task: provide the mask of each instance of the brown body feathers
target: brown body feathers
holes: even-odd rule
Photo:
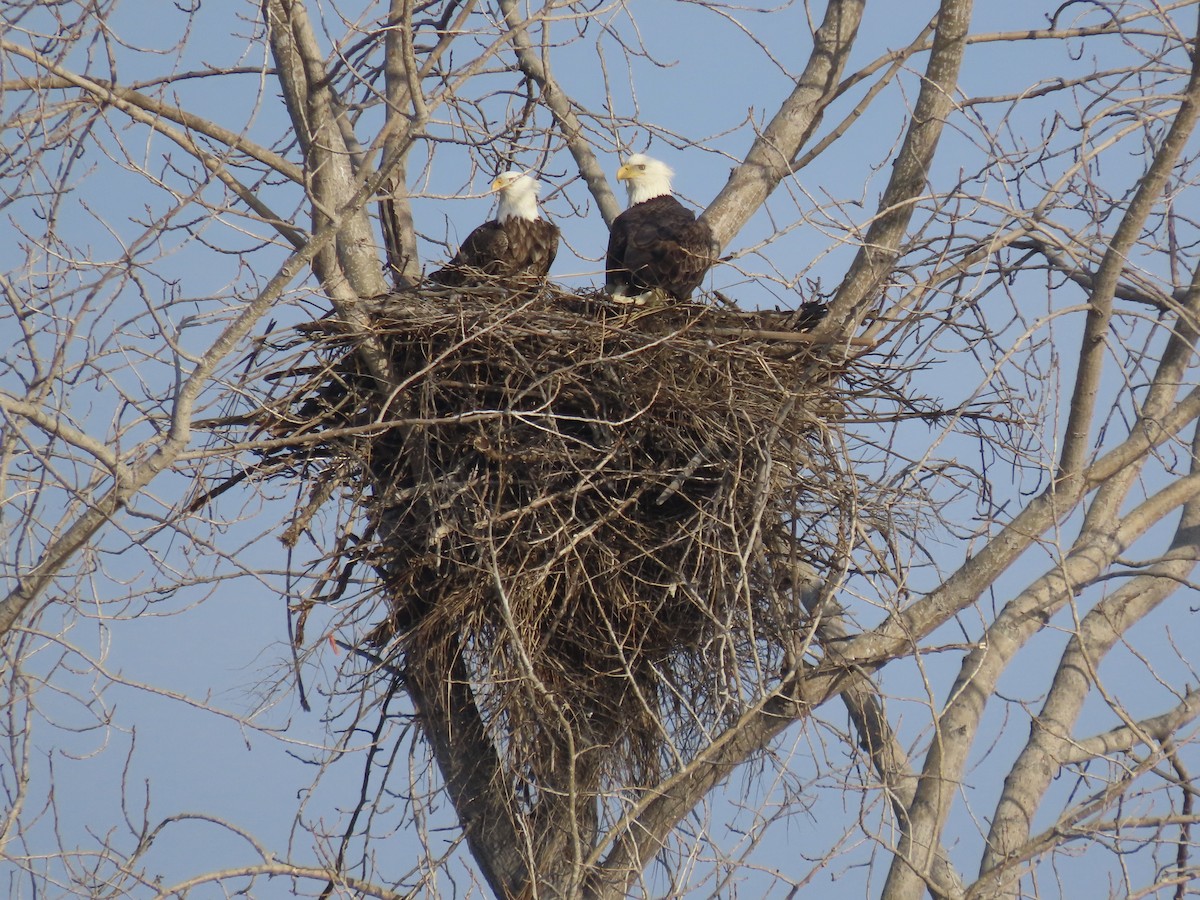
[[[712,262],[711,250],[712,238],[711,228],[671,195],[661,195],[632,206],[613,221],[607,253],[606,289],[612,294],[628,296],[640,295],[657,290],[678,301],[687,300],[702,281]]]
[[[560,233],[558,227],[540,217],[537,202],[539,183],[519,170],[500,174],[492,184],[491,191],[501,194],[496,219],[484,223],[472,231],[449,263],[429,276],[432,281],[454,287],[521,282],[539,282],[545,279],[556,256]]]
[[[545,279],[556,256],[559,238],[559,227],[543,219],[530,220],[510,218],[504,221],[494,220],[485,223],[473,230],[451,261],[443,268],[431,273],[430,280],[453,287],[507,281],[524,278]]]

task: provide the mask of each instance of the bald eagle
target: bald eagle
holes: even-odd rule
[[[617,179],[626,182],[630,206],[612,222],[607,253],[606,290],[616,301],[642,304],[648,301],[687,300],[699,285],[715,257],[714,240],[709,226],[671,195],[672,170],[664,163],[641,154],[633,154],[617,171]]]
[[[544,280],[556,256],[560,232],[557,226],[540,217],[537,202],[539,182],[519,171],[509,171],[498,176],[491,185],[491,192],[499,192],[499,207],[495,219],[484,223],[472,231],[449,263],[429,276],[432,281],[452,287],[521,283],[536,284]]]

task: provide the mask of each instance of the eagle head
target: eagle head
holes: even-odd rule
[[[511,218],[519,218],[529,220],[539,219],[537,201],[540,185],[538,181],[520,171],[514,170],[502,173],[492,182],[490,191],[499,193],[500,201],[496,219],[502,221]]]
[[[671,182],[674,172],[667,164],[642,154],[633,154],[626,159],[617,172],[617,180],[626,182],[630,206],[658,196],[671,194]]]

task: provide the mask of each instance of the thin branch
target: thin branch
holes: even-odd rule
[[[528,27],[536,21],[547,27],[548,16],[558,7],[554,2],[547,3],[542,12],[527,19],[523,17],[516,0],[498,0],[509,30],[508,34],[516,53],[519,67],[524,74],[540,86],[543,100],[552,113],[580,174],[588,187],[606,224],[610,225],[621,211],[621,205],[614,194],[585,134],[584,128],[576,113],[571,99],[561,88],[551,73],[548,64],[539,56],[528,35]]]
[[[194,405],[218,364],[237,348],[292,281],[337,239],[342,224],[339,210],[309,241],[305,247],[288,258],[268,283],[229,325],[223,330],[179,388],[172,408],[170,426],[164,439],[141,463],[128,466],[128,478],[114,484],[89,503],[87,511],[80,516],[56,539],[47,544],[34,567],[18,579],[14,587],[0,602],[0,637],[8,633],[31,603],[47,589],[63,566],[123,507],[162,472],[175,463],[184,452],[191,437],[191,419]],[[384,176],[380,174],[362,186],[346,205],[349,211],[360,210],[366,198],[375,192]],[[376,373],[385,384],[392,380],[384,367]]]
[[[752,145],[743,162],[734,169],[726,185],[702,215],[710,223],[717,246],[724,247],[761,206],[782,180],[792,172],[793,160],[818,126],[825,108],[833,98],[863,15],[865,0],[830,0],[823,22],[814,35],[814,46],[805,68],[791,94]]]
[[[1072,264],[1053,248],[1045,238],[1031,234],[1026,237],[1013,241],[1011,245],[1014,249],[1026,249],[1035,251],[1046,260],[1052,270],[1062,275],[1092,295],[1096,289],[1096,274],[1080,265]],[[1121,281],[1114,287],[1114,298],[1142,304],[1161,310],[1169,309],[1173,301],[1181,302],[1186,289],[1166,295],[1150,286],[1143,287],[1128,281]]]
[[[1144,222],[1161,198],[1178,158],[1188,142],[1200,111],[1200,54],[1193,52],[1193,64],[1181,107],[1176,114],[1145,175],[1140,178],[1135,192],[1108,247],[1096,276],[1091,296],[1091,308],[1085,324],[1074,390],[1059,463],[1059,478],[1072,475],[1084,466],[1088,451],[1095,407],[1105,358],[1108,352],[1108,335],[1112,313],[1112,302],[1131,249],[1138,238]]]
[[[872,222],[856,256],[830,304],[830,314],[817,327],[818,331],[850,335],[878,300],[879,288],[893,267],[918,201],[925,193],[929,170],[946,120],[953,108],[972,10],[971,0],[941,0],[933,44],[920,91],[904,141],[893,165],[892,174],[879,205],[879,213]]]
[[[185,132],[170,126],[164,121],[165,115],[156,111],[149,111],[125,99],[116,91],[98,82],[64,69],[52,61],[22,47],[0,39],[0,48],[23,57],[126,114],[132,119],[166,136],[189,152],[241,200],[296,248],[304,246],[304,236],[270,209],[252,189],[242,184],[228,171],[224,160],[203,149]]]
[[[1187,692],[1181,702],[1167,712],[1138,721],[1134,726],[1124,725],[1086,739],[1066,741],[1056,757],[1058,764],[1062,766],[1082,764],[1095,759],[1130,753],[1138,747],[1147,745],[1147,738],[1164,745],[1183,728],[1200,717],[1200,691],[1193,689]]]
[[[303,184],[303,172],[301,168],[273,151],[212,121],[160,100],[148,96],[137,90],[100,79],[68,74],[56,64],[18,45],[0,40],[3,49],[23,56],[41,67],[58,74],[53,77],[24,77],[0,84],[0,92],[25,89],[32,91],[82,89],[100,101],[127,112],[125,104],[174,122],[189,131],[201,134],[223,144],[229,148],[263,164],[294,182]],[[154,128],[154,118],[138,120]]]
[[[934,31],[936,18],[905,48],[888,55],[892,62],[887,71],[872,85],[849,113],[808,151],[794,162],[791,168],[793,172],[800,171],[843,136],[871,105],[881,91],[891,83],[908,62],[913,55],[928,49],[926,39]],[[839,96],[847,90],[850,83],[854,83],[865,74],[861,71],[841,85],[834,96]]]

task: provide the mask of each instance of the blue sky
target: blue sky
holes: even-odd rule
[[[264,577],[237,573],[226,559],[167,532],[148,537],[146,519],[125,519],[136,541],[111,531],[101,540],[94,596],[71,596],[65,635],[54,607],[41,618],[30,672],[42,672],[54,687],[40,694],[41,715],[29,732],[39,784],[54,771],[58,802],[30,832],[30,852],[46,852],[58,831],[66,845],[93,850],[105,828],[119,821],[122,783],[136,823],[147,791],[150,821],[181,811],[203,812],[236,824],[271,848],[287,848],[297,861],[315,861],[310,838],[295,822],[337,835],[361,784],[362,750],[324,762],[338,736],[328,710],[342,708],[344,652],[320,637],[342,623],[344,609],[317,609],[309,623],[303,677],[315,711],[301,712],[294,692],[284,619],[289,567],[300,568],[326,551],[334,523],[327,521],[287,559],[277,539],[292,494],[260,502],[249,495],[224,497],[216,513],[231,522],[211,530],[214,546]],[[566,90],[592,111],[604,108],[606,76],[618,113],[656,126],[607,132],[598,151],[611,178],[618,165],[617,149],[648,150],[676,168],[678,193],[698,208],[712,199],[761,124],[786,94],[809,49],[803,4],[763,13],[729,7],[719,14],[690,3],[641,0],[634,9],[642,40],[654,61],[626,58],[614,40],[593,30],[556,56],[556,74]],[[833,149],[786,183],[728,249],[739,257],[713,274],[713,284],[749,304],[792,306],[816,284],[832,290],[855,251],[853,230],[873,209],[918,86],[909,71]],[[283,247],[263,247],[248,268],[230,252],[258,245],[263,229],[226,214],[192,228],[192,209],[174,214],[182,229],[146,251],[140,292],[131,285],[105,301],[81,291],[59,310],[43,310],[47,332],[81,321],[102,321],[103,347],[127,362],[130,392],[165,397],[174,383],[177,361],[162,355],[159,325],[180,330],[183,349],[199,350],[285,257]],[[191,167],[183,152],[112,117],[99,129],[80,168],[71,216],[61,229],[92,260],[111,259],[174,205],[167,193],[147,188],[147,173],[171,180],[171,166]],[[109,26],[130,45],[116,49],[119,76],[131,81],[208,64],[262,65],[263,46],[244,37],[257,29],[220,4],[203,5],[182,62],[169,51],[178,12],[131,2],[119,7]],[[757,864],[798,879],[824,848],[842,838],[827,822],[849,822],[855,843],[853,804],[826,773],[847,760],[822,758],[818,724],[787,733],[779,751],[787,777],[811,788],[795,820],[776,828],[752,856]],[[426,173],[414,166],[415,209],[428,268],[490,213],[488,152],[475,161],[441,144]],[[553,274],[567,285],[596,285],[607,232],[561,151],[545,165],[546,211],[562,225],[566,245]],[[246,73],[217,83],[185,82],[173,90],[188,107],[268,144],[287,134],[286,119],[270,80]],[[970,49],[961,84],[967,95],[998,95],[1094,65],[1090,57],[1073,61],[1069,46],[1010,43]],[[255,860],[249,844],[210,822],[170,829],[147,858],[168,880]],[[870,7],[847,71],[909,42],[936,4]],[[949,342],[945,362],[917,384],[950,406],[977,390],[990,360],[976,361]],[[946,135],[934,180],[942,186],[979,168],[987,131],[960,117]],[[818,869],[812,894],[835,899],[878,893],[864,868],[875,848],[863,842],[828,870]],[[421,853],[399,797],[374,827],[397,829],[373,848],[381,874],[398,878]],[[84,386],[61,401],[80,422],[123,421],[133,407],[112,391]],[[974,31],[1041,27],[1051,3],[979,4]],[[888,674],[887,688],[900,697],[921,696],[921,678],[930,677],[940,701],[958,661],[932,656],[924,673],[904,664]],[[1060,635],[1049,633],[1007,687],[1014,695],[1041,690],[1040,669],[1056,660]],[[999,204],[1029,187],[1030,173],[1000,169],[982,179],[977,193]],[[134,514],[162,514],[186,488],[189,473],[165,475]],[[282,323],[312,317],[311,286],[298,283],[276,316]],[[1025,105],[1007,121],[1012,133],[1036,135],[1051,100]],[[1012,305],[1029,319],[1048,313],[1046,291],[1018,283]],[[1039,473],[996,465],[997,488],[1016,500]],[[918,458],[939,435],[919,422],[900,431],[904,452]],[[783,883],[759,872],[727,896],[786,895]],[[302,224],[296,191],[264,185],[262,196]],[[953,540],[934,550],[942,573],[970,551],[968,542]],[[974,827],[964,820],[958,859],[966,868],[980,850]],[[8,223],[36,230],[36,201],[10,208]],[[744,812],[713,828],[714,840],[736,847],[733,826],[754,816]],[[968,438],[952,434],[938,453],[949,458],[977,452]],[[1115,157],[1105,170],[1117,185],[1141,163]],[[972,773],[983,799],[995,793],[980,742],[981,767]],[[1070,359],[1043,357],[1044,377],[1070,377]],[[916,741],[928,719],[915,712],[900,725],[906,738]],[[20,267],[22,239],[0,249],[5,269]],[[289,882],[258,883],[254,896],[289,896]],[[914,590],[932,587],[941,573],[933,567],[914,573]],[[1120,64],[1130,51],[1115,40],[1096,45]],[[598,15],[625,28],[629,12],[614,4]],[[1005,104],[972,109],[995,129]],[[1074,325],[1064,321],[1055,336],[1074,352]],[[212,578],[197,588],[171,590],[196,573]],[[34,896],[29,880],[12,879],[13,896]],[[215,706],[228,716],[196,708],[173,693]],[[129,851],[136,839],[119,828],[116,843]],[[999,703],[997,725],[1021,705]],[[431,828],[452,822],[441,802]],[[831,109],[826,128],[860,95]],[[755,38],[727,24],[726,15],[740,18]],[[450,828],[431,839],[449,845],[458,835]],[[1003,748],[1024,737],[1022,726],[1003,738]],[[881,615],[866,605],[855,613],[866,622]],[[131,156],[104,158],[119,141]],[[980,622],[967,620],[959,626],[974,638]],[[232,379],[244,363],[239,355],[226,368]],[[830,708],[827,727],[846,728]],[[552,33],[573,34],[571,22]]]

